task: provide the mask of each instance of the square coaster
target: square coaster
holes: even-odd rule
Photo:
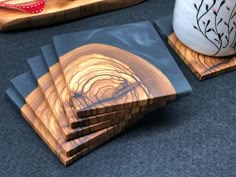
[[[173,100],[176,96],[180,96],[190,92],[191,88],[179,69],[172,57],[153,26],[150,22],[140,22],[131,24],[115,26],[110,27],[60,35],[53,37],[53,43],[61,65],[68,88],[70,91],[72,102],[77,111],[78,117],[82,117],[117,111],[125,108],[129,108],[151,104],[162,97],[168,97],[169,100]]]
[[[155,23],[156,27],[165,40],[172,48],[196,76],[199,80],[203,80],[206,79],[222,74],[226,72],[231,71],[236,69],[236,56],[222,57],[212,57],[203,55],[196,52],[191,49],[183,44],[176,36],[173,30],[172,25],[172,20],[173,16],[171,15],[172,16],[165,17],[155,21]]]

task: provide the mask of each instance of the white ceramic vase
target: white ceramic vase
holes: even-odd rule
[[[236,54],[236,0],[176,0],[174,13],[173,24],[174,31],[179,40],[187,46],[197,52],[205,55],[214,56],[227,56]]]

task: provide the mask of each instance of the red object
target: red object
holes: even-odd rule
[[[42,12],[45,6],[45,0],[38,0],[37,2],[30,4],[25,5],[15,4],[11,4],[3,2],[0,2],[0,7],[2,7],[7,8],[20,10],[25,12],[35,14],[33,13],[38,13]]]

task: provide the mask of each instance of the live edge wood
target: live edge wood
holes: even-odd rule
[[[108,45],[100,44],[88,44],[73,50],[60,57],[60,61],[66,82],[72,98],[72,102],[79,117],[83,117],[95,115],[126,109],[142,106],[147,106],[154,103],[162,97],[167,97],[167,99],[175,99],[176,93],[174,88],[168,79],[160,70],[144,59],[138,56],[119,48]]]
[[[23,29],[39,27],[47,25],[60,23],[68,21],[82,18],[88,16],[94,15],[100,13],[118,9],[128,7],[139,3],[144,0],[72,0],[74,1],[68,0],[46,0],[45,8],[43,12],[36,14],[30,14],[15,10],[10,9],[0,8],[0,31],[6,31]],[[22,4],[22,0],[20,1]],[[24,0],[27,1],[29,0]]]
[[[168,42],[170,45],[176,52],[197,77],[199,80],[203,80],[208,78],[213,77],[226,72],[231,71],[236,69],[236,56],[222,57],[211,57],[200,54],[192,50],[186,46],[179,40],[178,39],[174,33],[172,33],[168,38]]]

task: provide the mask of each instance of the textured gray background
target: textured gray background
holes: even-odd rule
[[[93,177],[130,176],[141,177],[145,176],[178,177],[236,177],[236,148],[235,144],[236,138],[236,72],[228,73],[212,79],[199,82],[185,65],[178,59],[176,60],[181,69],[193,88],[193,93],[189,96],[162,109],[148,116],[143,120],[113,140],[94,151],[69,167],[64,167],[53,153],[49,149],[6,98],[4,91],[10,85],[9,80],[14,77],[29,70],[26,59],[40,53],[39,47],[50,42],[51,36],[67,32],[77,31],[146,20],[152,20],[172,13],[174,4],[174,0],[150,0],[142,4],[130,8],[83,19],[66,24],[29,31],[10,33],[6,34],[0,33],[0,127],[0,176],[34,177],[38,176],[43,177],[80,176]]]

